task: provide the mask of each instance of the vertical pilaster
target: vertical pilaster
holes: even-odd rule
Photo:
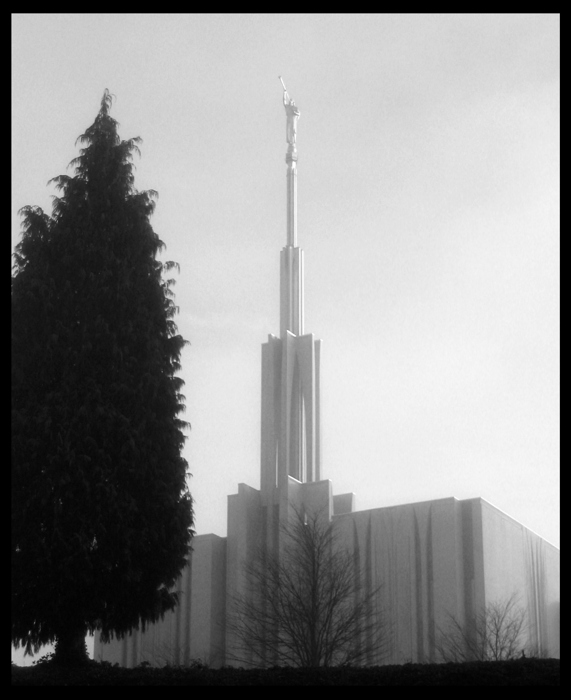
[[[297,336],[303,335],[304,327],[304,286],[303,282],[304,268],[304,261],[303,250],[297,247],[286,246],[282,250],[280,256],[280,337],[285,338],[287,331]]]

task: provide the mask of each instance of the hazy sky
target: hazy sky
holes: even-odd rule
[[[136,187],[157,189],[160,197],[152,224],[167,246],[164,258],[181,263],[176,292],[179,331],[191,342],[182,357],[190,432],[186,447],[198,533],[226,534],[226,497],[242,482],[259,488],[261,344],[279,331],[279,252],[286,242],[285,116],[279,74],[301,111],[298,129],[298,242],[305,251],[306,330],[322,340],[322,475],[332,481],[334,493],[355,492],[358,510],[452,496],[463,498],[480,496],[559,547],[559,51],[559,15],[12,15],[12,244],[19,240],[18,208],[34,203],[51,212],[49,181],[78,154],[74,140],[93,122],[105,87],[117,96],[110,115],[119,121],[121,138],[143,137],[142,158],[137,161]]]

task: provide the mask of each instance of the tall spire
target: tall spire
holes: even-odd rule
[[[320,341],[314,339],[313,334],[304,334],[303,301],[303,252],[297,245],[297,123],[301,113],[289,95],[280,77],[284,89],[283,102],[286,111],[287,217],[287,231],[286,244],[280,254],[280,338],[270,335],[262,350],[261,484],[263,496],[267,503],[287,502],[291,478],[302,483],[320,480],[320,439],[319,390]]]
[[[297,150],[296,146],[297,128],[297,124],[300,116],[300,112],[294,101],[290,98],[282,78],[278,76],[284,89],[283,101],[286,112],[286,139],[288,143],[288,147],[286,155],[286,162],[288,166],[287,173],[287,245],[297,247]]]
[[[283,339],[288,331],[297,336],[303,335],[303,251],[297,247],[297,158],[297,128],[300,112],[294,101],[290,97],[281,76],[279,77],[284,89],[283,102],[286,113],[286,140],[288,144],[286,155],[287,173],[287,232],[286,245],[282,251],[281,260],[281,298],[280,321],[280,335]]]

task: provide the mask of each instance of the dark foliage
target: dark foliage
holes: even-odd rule
[[[353,667],[333,668],[302,668],[242,669],[231,668],[211,669],[198,664],[191,668],[169,667],[160,669],[144,667],[129,669],[91,662],[85,669],[70,671],[49,664],[26,668],[12,667],[12,685],[151,685],[156,686],[223,685],[230,686],[251,685],[281,686],[290,685],[365,686],[432,686],[436,685],[491,686],[560,686],[560,661],[556,659],[522,659],[513,661],[435,664],[412,664],[358,668]]]
[[[178,416],[184,408],[181,379],[175,376],[184,342],[172,320],[176,312],[170,280],[163,275],[176,264],[159,262],[156,256],[163,245],[149,222],[157,195],[155,191],[139,192],[134,188],[132,156],[140,139],[119,140],[116,121],[110,117],[111,95],[106,91],[95,121],[78,140],[84,146],[71,164],[75,174],[53,178],[61,197],[54,197],[52,217],[33,205],[22,208],[23,234],[15,253],[12,284],[12,642],[29,652],[57,639],[56,654],[85,655],[84,634],[101,628],[105,640],[157,619],[176,604],[176,592],[171,590],[189,554],[193,520],[192,501],[186,485],[187,464],[181,455],[186,424]]]

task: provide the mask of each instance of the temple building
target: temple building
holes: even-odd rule
[[[153,665],[188,664],[197,659],[214,667],[234,663],[237,640],[227,622],[232,599],[246,590],[246,566],[263,547],[276,552],[294,512],[322,512],[333,523],[341,542],[352,554],[366,587],[378,591],[378,605],[389,615],[392,632],[382,657],[373,649],[365,663],[439,662],[438,635],[453,618],[461,625],[467,625],[488,605],[516,598],[526,615],[523,643],[534,653],[559,658],[559,550],[482,498],[459,500],[453,497],[357,512],[354,493],[334,495],[331,481],[322,478],[320,443],[320,341],[304,329],[303,251],[297,245],[297,123],[300,112],[284,87],[287,149],[287,237],[280,258],[280,336],[270,335],[262,348],[261,432],[261,468],[259,489],[240,483],[237,493],[228,496],[228,536],[208,534],[194,536],[192,553],[176,587],[180,592],[179,605],[159,623],[104,645],[96,634],[94,657],[132,668],[145,660]]]

